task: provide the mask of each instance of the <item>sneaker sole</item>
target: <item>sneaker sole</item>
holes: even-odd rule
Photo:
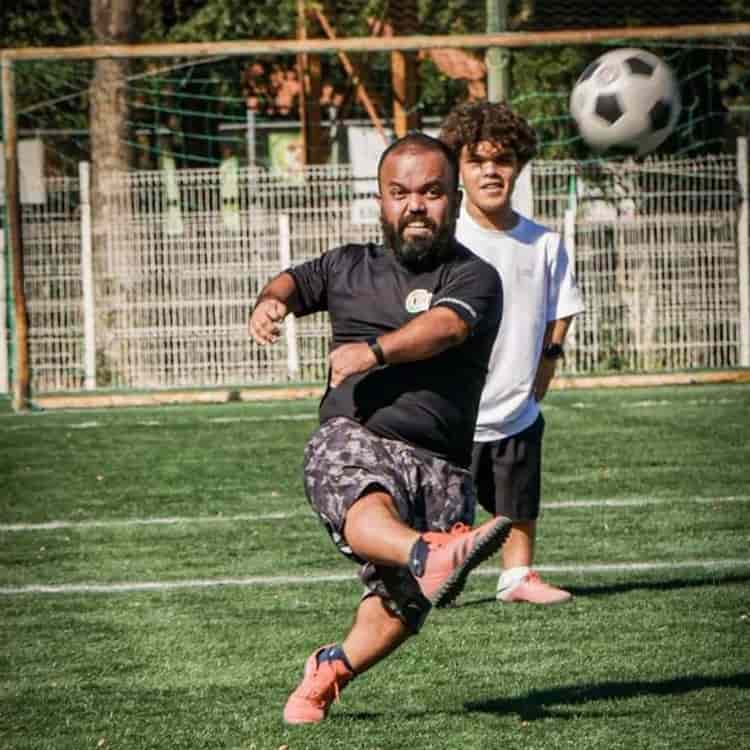
[[[445,607],[452,603],[462,592],[469,574],[479,565],[500,549],[510,533],[512,522],[508,519],[503,519],[478,542],[464,561],[444,582],[430,600],[434,607],[438,608]]]
[[[505,589],[496,591],[496,600],[503,604],[528,604],[536,606],[555,606],[569,602],[575,597],[569,592],[565,592],[566,596],[546,599],[546,600],[530,598],[526,598],[522,595],[515,599],[514,593],[517,587],[513,587],[509,590]]]
[[[533,601],[526,599],[504,599],[499,595],[496,596],[496,601],[505,605],[516,604],[524,604],[536,606],[558,606],[570,602],[573,598],[572,596],[567,598],[547,601]]]

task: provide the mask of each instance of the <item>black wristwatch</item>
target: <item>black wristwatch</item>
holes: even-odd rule
[[[367,343],[375,356],[377,361],[377,364],[382,366],[386,364],[385,356],[383,351],[378,341],[376,336],[372,336],[367,339]]]
[[[543,347],[542,354],[545,358],[555,360],[564,357],[564,349],[561,343],[554,342],[550,342]]]

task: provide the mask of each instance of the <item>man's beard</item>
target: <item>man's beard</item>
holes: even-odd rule
[[[437,266],[455,254],[453,238],[455,226],[453,222],[438,227],[432,220],[426,217],[416,218],[405,218],[400,221],[397,228],[387,222],[381,213],[380,219],[382,231],[386,246],[390,248],[400,263],[411,270],[416,271],[428,270]],[[409,239],[403,239],[403,232],[409,223],[419,223],[425,225],[433,232],[432,236]]]

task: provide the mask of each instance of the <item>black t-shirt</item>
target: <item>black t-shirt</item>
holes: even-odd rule
[[[464,467],[469,464],[478,405],[487,372],[491,349],[499,327],[502,308],[502,286],[496,270],[457,242],[455,256],[433,270],[414,272],[401,265],[392,252],[381,245],[350,244],[332,250],[315,259],[288,270],[295,280],[303,315],[328,310],[333,334],[332,348],[399,329],[420,313],[440,304],[452,308],[468,325],[471,333],[464,342],[426,360],[380,367],[349,377],[336,388],[328,388],[320,404],[320,423],[338,416],[353,418],[381,437],[400,440]]]

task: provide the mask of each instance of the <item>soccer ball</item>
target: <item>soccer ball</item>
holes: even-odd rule
[[[585,69],[575,84],[570,97],[570,110],[584,141],[596,151],[604,151],[611,148],[627,150],[642,156],[656,149],[672,132],[679,116],[681,106],[678,83],[670,67],[656,55],[641,49],[625,48],[610,51],[600,56]]]

